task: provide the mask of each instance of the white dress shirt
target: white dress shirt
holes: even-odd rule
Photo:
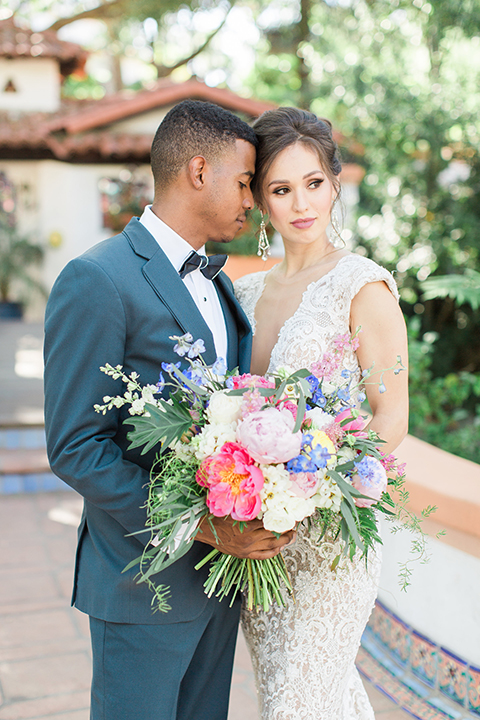
[[[205,277],[197,268],[184,277],[182,280],[212,333],[217,357],[227,359],[227,334],[224,316],[216,288],[213,282]],[[192,246],[167,225],[151,210],[151,206],[147,206],[139,220],[155,239],[177,272],[179,271],[188,256],[193,250]],[[198,250],[199,255],[205,255],[205,246]],[[198,339],[194,334],[194,340]]]

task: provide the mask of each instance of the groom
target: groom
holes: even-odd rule
[[[131,536],[145,526],[146,487],[154,454],[141,456],[138,450],[128,450],[124,409],[96,415],[92,407],[106,396],[121,394],[124,388],[98,370],[103,364],[122,365],[126,373],[139,372],[141,384],[157,383],[161,362],[176,362],[171,336],[189,332],[206,343],[205,362],[212,363],[218,355],[226,358],[229,368],[250,369],[251,330],[225,275],[192,252],[203,254],[207,240],[229,243],[240,230],[253,203],[250,184],[254,171],[256,138],[250,127],[231,113],[209,103],[183,101],[166,115],[153,140],[151,161],[155,184],[155,200],[139,219],[134,217],[121,234],[102,242],[68,264],[58,278],[48,302],[45,324],[45,418],[49,458],[53,471],[84,497],[84,511],[79,530],[73,597],[75,606],[90,616],[93,657],[91,720],[226,720],[231,673],[240,605],[207,598],[203,591],[207,570],[195,571],[194,566],[209,550],[209,544],[239,557],[272,558],[292,537],[288,533],[277,539],[255,520],[243,534],[226,519],[216,519],[219,546],[206,523],[188,553],[155,579],[171,587],[170,612],[152,614],[151,593],[146,584],[135,584],[136,569],[122,574],[123,568],[140,555],[149,533]]]

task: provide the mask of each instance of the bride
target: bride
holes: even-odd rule
[[[362,369],[374,365],[377,370],[393,367],[399,354],[406,364],[407,348],[405,325],[398,304],[398,291],[390,273],[370,260],[333,245],[326,232],[341,191],[338,176],[341,168],[329,123],[308,112],[291,108],[281,108],[264,113],[254,124],[259,143],[253,191],[257,204],[284,239],[285,259],[269,271],[247,275],[236,282],[235,291],[254,329],[251,373],[262,374],[275,371],[278,366],[309,367],[325,353],[333,350],[336,336],[360,329],[358,351],[348,351],[343,364],[359,378]],[[285,609],[274,605],[268,612],[243,610],[242,625],[252,657],[263,720],[370,720],[374,715],[354,663],[362,634],[376,599],[381,557],[378,551],[366,564],[357,554],[353,561],[345,560],[332,572],[331,565],[341,542],[325,537],[319,545],[301,527],[295,543],[283,551],[294,588],[295,601],[288,599]],[[380,393],[378,384],[366,384],[365,391],[373,414],[368,426],[387,442],[381,449],[390,454],[406,434],[408,407],[406,372],[395,376],[391,370],[383,376],[387,392]]]

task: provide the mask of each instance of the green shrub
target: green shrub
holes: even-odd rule
[[[414,317],[409,323],[409,341],[410,433],[447,451],[480,464],[480,403],[476,402],[480,395],[480,375],[467,372],[450,373],[442,377],[434,377],[431,368],[436,345],[437,334],[432,332],[420,336],[420,320]]]

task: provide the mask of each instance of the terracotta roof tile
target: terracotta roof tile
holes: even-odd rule
[[[62,74],[66,75],[84,66],[88,53],[80,46],[74,43],[59,40],[55,32],[48,30],[39,33],[26,28],[18,27],[13,16],[0,22],[0,57],[12,58],[27,57],[34,58],[38,57],[53,58],[59,61]]]
[[[94,106],[72,116],[59,118],[50,123],[50,130],[58,130],[62,129],[71,134],[97,128],[160,107],[173,105],[187,98],[203,100],[213,102],[227,109],[243,113],[252,118],[256,117],[266,110],[276,108],[274,104],[254,99],[241,97],[227,89],[210,87],[202,82],[193,79],[179,84],[168,81],[159,81],[153,88],[135,93],[125,92],[110,96],[96,102]]]
[[[55,158],[69,162],[127,162],[148,163],[152,138],[150,134],[135,134],[117,131],[108,124],[157,108],[173,105],[185,98],[209,100],[229,109],[254,117],[268,109],[275,108],[273,104],[238,96],[229,90],[221,88],[212,88],[196,80],[191,80],[181,84],[176,84],[162,79],[152,89],[134,93],[121,93],[98,100],[63,100],[61,109],[55,113],[26,113],[17,117],[7,113],[0,113],[0,158]],[[357,166],[346,164],[342,173],[342,181],[360,182],[363,170]],[[334,132],[335,140],[341,144],[345,140],[339,132]]]

